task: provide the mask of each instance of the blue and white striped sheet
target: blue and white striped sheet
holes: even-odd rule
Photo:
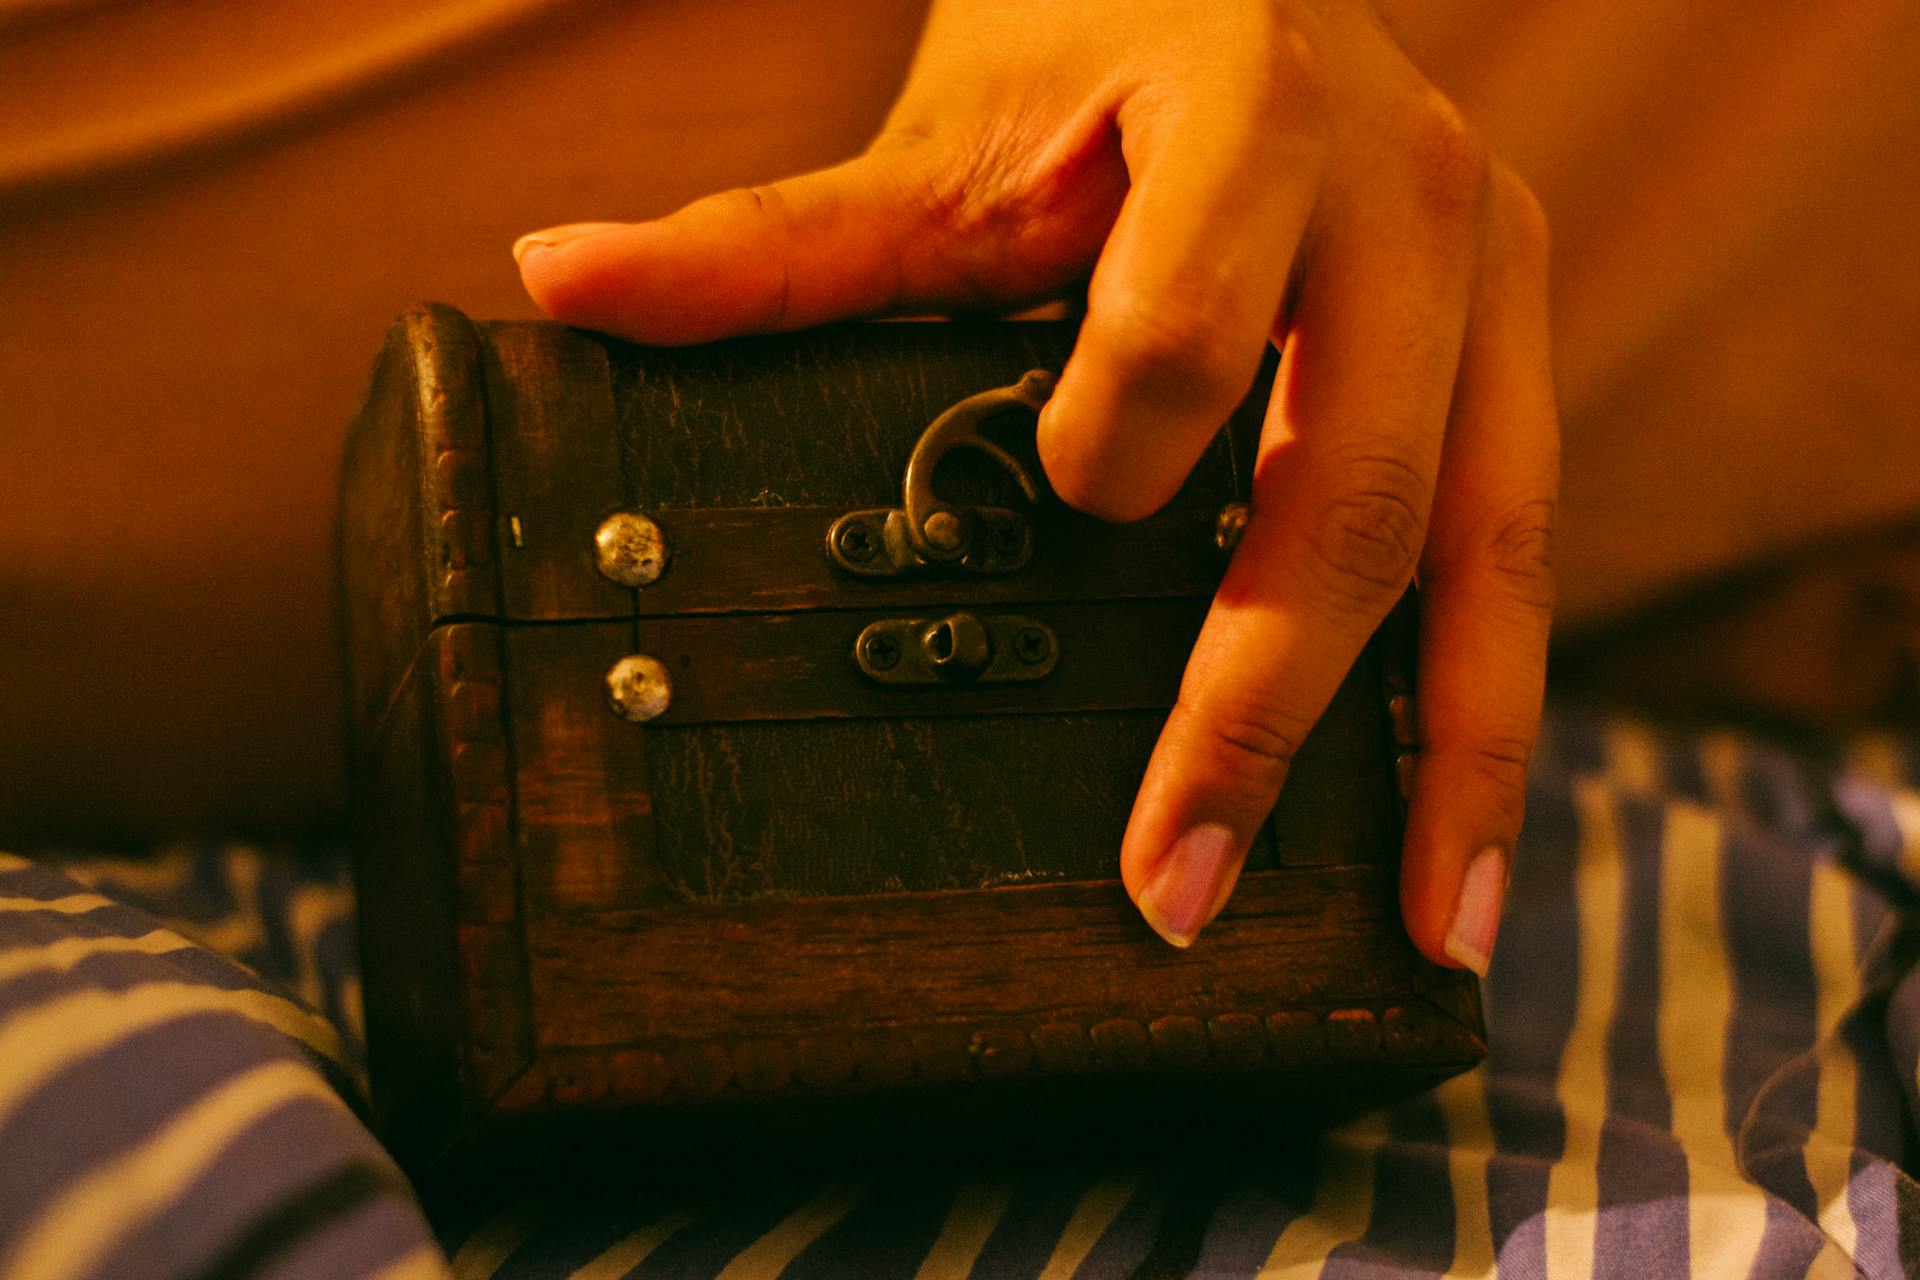
[[[116,900],[144,910],[194,942],[267,977],[338,1026],[352,1058],[361,1057],[363,1026],[354,923],[354,902],[347,848],[337,840],[323,838],[266,846],[233,841],[174,842],[137,857],[56,851],[41,854],[42,862]]]
[[[1488,1064],[1426,1096],[1330,1132],[1315,1150],[1224,1162],[1195,1158],[961,1172],[895,1171],[837,1180],[743,1175],[717,1200],[614,1185],[585,1198],[538,1197],[438,1227],[456,1276],[813,1278],[1216,1277],[1776,1277],[1920,1274],[1920,1187],[1910,1175],[1920,1044],[1920,930],[1903,906],[1920,900],[1920,736],[1860,739],[1813,758],[1729,732],[1684,732],[1555,709],[1536,757],[1529,818],[1487,994],[1493,1039]],[[11,863],[0,869],[0,897],[39,905],[0,911],[0,1275],[203,1275],[212,1257],[230,1274],[436,1274],[442,1258],[350,1109],[358,1085],[320,1028],[264,982],[43,871]],[[344,882],[328,848],[278,856],[245,846],[200,846],[148,864],[62,859],[62,866],[240,953],[338,1022],[356,1013]],[[379,1169],[378,1189],[331,1217],[298,1206],[318,1167]],[[278,1262],[327,1256],[328,1265],[260,1266],[234,1240],[266,1240]],[[65,1271],[22,1271],[18,1258],[58,1243]],[[98,998],[99,1015],[34,1023],[67,1000]],[[187,1155],[145,1155],[184,1131]]]
[[[43,866],[0,854],[0,1278],[31,1280],[97,1277],[445,1275],[411,1191],[356,1114],[361,1091],[357,1060],[335,1024],[238,965],[136,910]],[[165,863],[126,871],[132,879],[161,874]]]

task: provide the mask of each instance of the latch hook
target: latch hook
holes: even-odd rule
[[[1023,408],[1037,414],[1054,390],[1056,378],[1049,371],[1037,369],[1026,373],[1017,384],[969,396],[943,411],[920,436],[906,465],[902,508],[855,511],[837,518],[827,533],[827,550],[834,563],[847,572],[869,577],[890,577],[941,568],[988,574],[1012,572],[1023,566],[1031,555],[1032,532],[1019,513],[996,507],[962,507],[944,501],[933,491],[934,474],[945,455],[958,447],[978,450],[1009,472],[1029,501],[1037,502],[1041,494],[1032,474],[1011,452],[987,438],[981,429],[986,421],[1009,408]]]
[[[904,500],[908,537],[915,552],[928,561],[951,561],[964,555],[978,531],[973,511],[942,502],[933,491],[933,476],[941,460],[954,448],[973,448],[987,455],[1011,474],[1030,503],[1039,501],[1039,488],[1023,464],[1003,447],[988,439],[980,429],[987,420],[1010,407],[1025,407],[1037,415],[1053,391],[1056,379],[1050,371],[1038,369],[1027,372],[1016,385],[986,391],[959,401],[939,415],[922,434],[910,456],[905,473]]]

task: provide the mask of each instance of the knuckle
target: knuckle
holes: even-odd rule
[[[1245,695],[1210,709],[1202,729],[1205,765],[1210,788],[1217,796],[1251,813],[1263,813],[1270,808],[1310,726],[1291,711]]]
[[[1491,188],[1491,219],[1503,255],[1528,279],[1544,283],[1551,252],[1551,234],[1547,215],[1538,198],[1517,175],[1502,165],[1495,165]]]
[[[1507,731],[1496,731],[1481,735],[1466,751],[1462,763],[1505,801],[1516,806],[1523,800],[1533,744],[1531,735]]]
[[[938,109],[939,105],[909,91],[904,91],[866,150],[867,155],[910,154],[917,150],[926,148],[943,135],[942,125],[949,123],[949,114]]]
[[[1178,390],[1179,398],[1196,412],[1229,413],[1250,386],[1255,367],[1235,347],[1220,307],[1209,306],[1198,294],[1147,296],[1136,295],[1115,300],[1101,299],[1093,304],[1099,318],[1090,315],[1088,339],[1113,363],[1126,383]]]
[[[785,194],[773,183],[737,188],[718,193],[710,198],[717,212],[765,222],[778,222],[786,220],[790,212]]]
[[[1554,596],[1553,551],[1555,503],[1543,499],[1527,503],[1508,514],[1495,525],[1489,548],[1489,564],[1512,597],[1530,608],[1545,611],[1551,608]]]
[[[1265,105],[1271,114],[1316,132],[1327,124],[1331,115],[1331,91],[1324,61],[1308,34],[1316,22],[1304,4],[1295,2],[1262,7],[1257,11],[1264,21],[1247,46],[1255,61]]]
[[[1426,481],[1408,464],[1388,457],[1366,458],[1347,466],[1344,485],[1320,508],[1307,534],[1308,562],[1326,594],[1338,602],[1367,611],[1382,612],[1405,590],[1412,577],[1423,544],[1429,497]]]
[[[1488,149],[1455,106],[1436,91],[1426,90],[1408,113],[1409,122],[1405,138],[1408,165],[1417,196],[1429,214],[1451,223],[1469,223],[1481,217],[1492,180],[1492,162]]]

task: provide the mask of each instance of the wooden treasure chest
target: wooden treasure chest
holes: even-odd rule
[[[342,528],[365,1002],[377,1127],[414,1174],[496,1153],[574,1152],[610,1135],[644,1135],[652,1150],[920,1151],[1082,1141],[1147,1103],[1167,1133],[1256,1132],[1377,1102],[1470,1067],[1485,1051],[1476,980],[1420,959],[1402,930],[1396,890],[1410,641],[1404,607],[1373,640],[1304,747],[1231,903],[1191,950],[1170,948],[1139,918],[1117,879],[1117,852],[1137,785],[1227,554],[1268,383],[1264,379],[1163,512],[1124,528],[1079,515],[1046,493],[1033,450],[1033,419],[1071,345],[1071,324],[873,323],[679,349],[641,349],[543,322],[479,323],[432,305],[395,323],[347,449]]]

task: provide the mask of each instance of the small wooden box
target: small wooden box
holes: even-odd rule
[[[365,1000],[377,1127],[416,1175],[493,1150],[567,1150],[614,1132],[716,1153],[741,1143],[848,1152],[1080,1140],[1151,1108],[1161,1133],[1253,1132],[1381,1101],[1471,1066],[1484,1052],[1476,982],[1418,957],[1399,922],[1395,874],[1403,819],[1390,706],[1411,645],[1399,616],[1374,639],[1306,745],[1231,904],[1190,951],[1168,947],[1137,916],[1116,878],[1116,854],[1136,786],[1226,555],[1218,543],[1221,510],[1241,495],[1265,380],[1165,511],[1134,526],[1112,527],[1021,492],[1018,473],[1036,480],[1031,412],[1072,344],[1069,324],[871,324],[673,350],[639,349],[541,322],[478,324],[433,305],[395,323],[347,450],[342,522]]]

